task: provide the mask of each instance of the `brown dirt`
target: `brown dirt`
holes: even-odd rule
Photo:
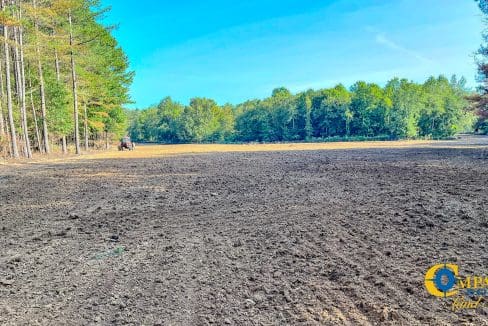
[[[216,146],[139,146],[136,152],[95,154],[67,160],[39,160],[34,164],[0,165],[0,325],[82,325],[101,324],[188,325],[223,324],[236,325],[449,324],[470,323],[475,325],[488,324],[487,307],[473,311],[451,312],[448,301],[429,296],[423,286],[424,273],[431,265],[447,261],[459,264],[464,274],[488,274],[487,234],[488,230],[488,139],[469,137],[455,142],[385,143],[336,145],[272,145],[228,148]]]

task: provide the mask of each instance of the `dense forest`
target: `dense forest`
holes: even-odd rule
[[[314,90],[293,94],[285,88],[276,88],[270,97],[262,100],[251,100],[235,106],[229,104],[220,106],[213,100],[204,98],[193,98],[187,106],[174,101],[169,97],[162,100],[157,106],[139,111],[130,111],[130,131],[133,140],[172,143],[207,142],[241,142],[308,141],[317,140],[374,138],[379,139],[428,138],[446,138],[459,132],[471,130],[476,118],[470,110],[466,98],[469,93],[465,86],[465,79],[454,76],[449,80],[442,76],[430,78],[421,85],[404,79],[393,78],[383,87],[373,83],[358,82],[348,89],[341,84],[329,89]]]
[[[111,34],[111,28],[104,26],[101,22],[107,10],[101,9],[98,0],[2,0],[0,18],[1,30],[0,63],[0,153],[16,158],[20,156],[31,157],[33,152],[49,153],[58,146],[65,154],[70,146],[76,154],[93,146],[102,146],[110,141],[111,137],[119,136],[127,131],[127,118],[122,106],[129,101],[128,91],[133,77],[129,70],[126,56]]]

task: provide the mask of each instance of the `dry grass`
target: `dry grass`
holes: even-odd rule
[[[129,158],[150,158],[181,155],[210,153],[233,152],[257,152],[323,150],[371,149],[380,148],[399,148],[422,147],[430,147],[441,148],[445,147],[454,148],[473,148],[469,144],[452,141],[405,140],[401,141],[384,141],[350,142],[312,143],[286,143],[264,144],[253,143],[251,144],[194,144],[172,145],[138,145],[135,151],[118,151],[114,145],[110,151],[95,151],[86,153],[80,156],[71,155],[65,156],[58,154],[48,156],[36,155],[32,161],[20,160],[14,161],[10,160],[0,161],[0,165],[5,164],[48,163],[65,162],[69,160],[83,160],[106,159]]]

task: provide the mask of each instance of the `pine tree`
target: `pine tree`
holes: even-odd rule
[[[2,18],[3,18],[4,54],[5,65],[6,83],[7,103],[8,121],[10,133],[11,150],[11,154],[13,158],[19,158],[19,154],[17,142],[17,136],[13,113],[12,83],[11,80],[11,63],[9,37],[9,32],[11,28],[15,23],[8,19],[6,14],[7,0],[2,0],[1,6],[4,14]]]
[[[134,75],[128,71],[127,58],[111,34],[111,29],[102,25],[98,20],[107,10],[101,9],[98,0],[1,0],[0,28],[3,36],[0,54],[0,141],[8,140],[10,144],[9,154],[17,159],[21,153],[28,158],[32,156],[31,142],[39,152],[50,153],[53,145],[61,138],[62,152],[67,153],[67,136],[73,132],[76,153],[80,154],[80,118],[82,117],[84,148],[88,149],[90,137],[96,138],[105,133],[108,143],[112,135],[118,136],[125,132],[127,124],[126,112],[121,107],[130,101],[128,91]]]
[[[478,75],[479,75],[480,84],[478,88],[479,92],[469,98],[471,101],[479,117],[478,128],[482,130],[486,133],[488,133],[488,33],[486,30],[483,34],[484,43],[477,52]],[[478,3],[480,8],[486,19],[488,19],[488,0],[476,0]]]

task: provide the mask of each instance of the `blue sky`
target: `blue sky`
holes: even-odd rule
[[[235,104],[251,98],[265,98],[275,87],[284,86],[295,92],[313,88],[325,88],[340,83],[349,86],[359,79],[383,84],[394,76],[403,77],[421,82],[431,75],[454,74],[466,76],[469,86],[475,86],[475,68],[473,54],[481,43],[482,18],[475,2],[471,0],[298,0],[248,0],[242,1],[202,0],[140,0],[136,1],[102,0],[103,5],[113,7],[105,22],[120,25],[114,34],[128,55],[131,65],[136,74],[131,94],[135,103],[132,107],[144,108],[167,96],[184,103],[197,96],[213,98],[221,104],[228,102]]]

